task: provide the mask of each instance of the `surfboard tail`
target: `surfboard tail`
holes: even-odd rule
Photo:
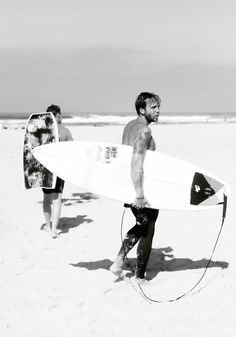
[[[224,195],[229,195],[230,193],[230,187],[221,182],[213,178],[198,172],[195,172],[192,183],[191,188],[190,204],[192,205],[203,206],[208,206],[222,204],[224,201]]]

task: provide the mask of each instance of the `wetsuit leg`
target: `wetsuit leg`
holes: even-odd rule
[[[124,258],[128,253],[135,245],[143,234],[144,227],[142,226],[141,225],[142,220],[140,217],[140,210],[137,210],[137,208],[131,207],[131,209],[136,219],[136,223],[127,233],[124,239],[120,250],[118,255]]]
[[[155,222],[157,218],[159,211],[157,210],[146,208],[139,210],[137,208],[131,207],[131,209],[136,219],[136,225],[130,229],[127,233],[123,242],[120,250],[118,255],[125,258],[128,253],[136,244],[140,240],[137,251],[137,260],[138,270],[140,269],[142,274],[144,274],[148,260],[150,255],[152,243],[152,239],[154,234]]]
[[[145,208],[143,211],[145,220],[146,220],[141,227],[144,227],[144,230],[142,231],[137,249],[137,261],[135,273],[136,277],[140,278],[144,278],[145,273],[147,265],[150,255],[152,246],[152,242],[154,234],[155,228],[155,223],[158,216],[159,211],[157,210]]]
[[[122,243],[122,244],[121,248],[119,252],[119,256],[120,256],[123,258],[127,255],[129,251],[133,248],[140,238],[141,235],[137,224],[129,230],[126,235]]]

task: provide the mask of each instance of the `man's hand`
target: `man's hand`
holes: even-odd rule
[[[148,200],[144,197],[136,197],[133,203],[132,202],[132,206],[139,209],[142,208],[146,207],[150,207],[150,204]]]

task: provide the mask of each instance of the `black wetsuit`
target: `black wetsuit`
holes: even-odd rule
[[[132,207],[130,207],[136,219],[136,223],[134,227],[133,227],[128,231],[120,249],[119,254],[123,259],[139,240],[139,243],[137,249],[137,260],[135,273],[136,277],[140,278],[144,278],[147,264],[150,256],[155,228],[155,223],[159,214],[159,210],[148,208],[139,209]]]
[[[119,254],[123,259],[139,240],[139,243],[137,249],[137,260],[135,273],[136,277],[140,278],[144,278],[146,268],[149,258],[151,252],[152,244],[155,228],[155,223],[157,219],[159,211],[151,208],[146,208],[138,209],[134,207],[130,207],[136,219],[136,225],[129,230],[122,244]],[[143,128],[143,124],[137,121],[138,120],[133,120],[128,123],[125,128],[123,133],[122,140],[122,144],[125,145],[134,146],[139,131],[138,130]],[[151,137],[149,143],[147,146],[147,150],[155,151],[156,147],[155,142],[152,136]]]

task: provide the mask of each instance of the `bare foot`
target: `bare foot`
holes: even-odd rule
[[[53,239],[58,238],[59,234],[57,231],[52,231],[51,234],[51,236]]]
[[[110,271],[118,277],[122,277],[123,273],[122,269],[123,263],[123,258],[121,256],[117,256],[117,257],[113,264],[111,265],[110,270]]]
[[[50,225],[46,224],[45,225],[43,228],[43,230],[47,231],[48,232],[52,231],[51,230]]]

